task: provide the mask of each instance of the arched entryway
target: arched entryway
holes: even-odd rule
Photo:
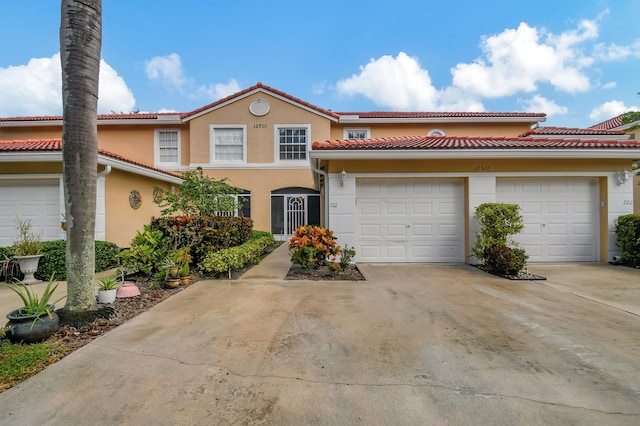
[[[271,231],[277,240],[285,240],[291,237],[296,228],[301,225],[320,225],[320,195],[318,191],[311,189],[299,187],[289,187],[271,191]]]

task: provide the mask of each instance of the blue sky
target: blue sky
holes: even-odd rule
[[[547,126],[586,127],[640,106],[640,0],[540,0],[534,3],[502,0],[486,2],[471,1],[409,0],[383,1],[272,1],[160,0],[148,1],[103,0],[103,41],[99,112],[160,111],[190,111],[260,82],[317,105],[335,111],[527,111],[548,113]],[[59,51],[60,2],[56,0],[0,1],[0,39],[4,41],[0,61],[0,116],[61,115]]]

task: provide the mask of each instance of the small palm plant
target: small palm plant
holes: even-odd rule
[[[33,289],[26,285],[22,282],[17,280],[11,284],[4,284],[10,289],[16,293],[21,299],[24,306],[18,309],[16,312],[18,316],[25,318],[35,317],[31,327],[32,328],[42,315],[46,315],[52,317],[51,311],[55,308],[55,304],[66,297],[66,294],[54,301],[50,301],[53,294],[60,283],[53,284],[54,275],[52,275],[42,295],[38,296]]]

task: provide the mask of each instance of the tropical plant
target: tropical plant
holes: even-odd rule
[[[102,39],[102,1],[61,0],[60,49],[62,84],[63,125],[62,130],[62,151],[65,210],[67,225],[67,247],[66,254],[68,299],[64,308],[69,311],[88,310],[95,305],[94,287],[95,271],[95,227],[98,159],[97,108]]]
[[[289,250],[292,262],[301,266],[306,269],[315,269],[326,264],[327,260],[330,256],[339,256],[341,252],[341,248],[337,244],[332,230],[312,225],[299,226],[294,232],[294,236],[289,240]]]
[[[486,267],[492,272],[503,275],[516,275],[525,267],[528,257],[526,253],[523,249],[510,247],[502,245],[497,245],[493,246],[487,247],[484,250],[483,255]]]
[[[45,314],[52,318],[51,312],[55,304],[66,297],[66,294],[54,301],[51,301],[51,297],[60,283],[53,284],[54,275],[52,275],[47,284],[42,295],[38,296],[33,289],[20,281],[10,284],[3,284],[18,295],[23,302],[23,306],[17,310],[18,316],[25,317],[35,317],[31,328],[39,318]]]
[[[97,283],[98,290],[103,291],[107,291],[116,289],[118,284],[116,279],[113,277],[102,277]]]
[[[622,251],[622,258],[623,262],[636,266],[640,265],[640,214],[626,214],[618,217],[615,222],[616,243]]]
[[[521,231],[524,227],[522,215],[520,213],[520,206],[516,204],[500,203],[483,203],[476,208],[474,216],[478,219],[481,227],[477,235],[476,243],[472,250],[477,259],[481,261],[485,261],[484,252],[485,248],[495,246],[517,246],[517,243],[513,240],[513,236]]]
[[[202,167],[181,173],[183,181],[179,189],[171,192],[166,192],[160,204],[162,215],[170,215],[181,211],[185,215],[215,215],[224,212],[233,212],[241,207],[231,195],[242,193],[243,191],[227,183],[227,179],[225,178],[218,180],[204,175]]]
[[[130,249],[122,251],[120,255],[122,266],[129,271],[136,272],[141,272],[146,275],[151,275],[158,271],[169,252],[166,241],[162,232],[145,224],[143,232],[136,231],[136,235],[132,241]]]
[[[42,254],[42,246],[41,235],[33,231],[31,219],[24,219],[16,218],[17,237],[14,241],[12,248],[15,256],[27,256]]]

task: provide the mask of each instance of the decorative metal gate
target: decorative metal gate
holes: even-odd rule
[[[271,193],[271,232],[277,240],[285,241],[290,238],[298,227],[304,225],[320,225],[320,197],[317,191],[306,188],[291,187],[293,188],[282,188]]]
[[[285,217],[285,231],[286,235],[292,235],[298,227],[307,223],[307,217],[306,200],[304,196],[286,196]]]

